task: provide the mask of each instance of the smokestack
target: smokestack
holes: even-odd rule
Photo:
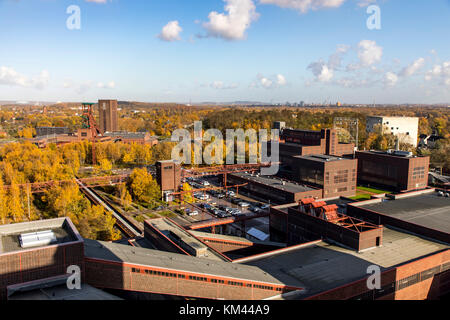
[[[395,150],[398,151],[400,150],[399,143],[399,138],[397,137],[395,145]]]

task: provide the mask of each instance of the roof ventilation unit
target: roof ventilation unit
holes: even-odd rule
[[[38,232],[23,234],[19,236],[20,244],[22,248],[28,248],[48,245],[57,242],[57,239],[53,232],[54,231],[40,231],[42,232]]]

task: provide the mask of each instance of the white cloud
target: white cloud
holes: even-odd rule
[[[363,40],[359,42],[358,47],[358,57],[360,61],[360,66],[365,67],[370,66],[374,64],[379,62],[381,60],[383,52],[383,48],[377,45],[375,41],[367,40]]]
[[[312,72],[315,77],[315,80],[319,82],[330,82],[332,79],[334,75],[333,69],[330,69],[326,63],[322,61],[317,61],[319,62],[314,62],[309,65],[307,69],[311,69]]]
[[[411,76],[421,69],[424,66],[425,60],[424,58],[419,58],[406,67],[401,70],[399,74],[400,76],[405,77]]]
[[[227,85],[222,81],[214,81],[214,82],[210,84],[210,87],[218,90],[223,89],[234,89],[238,87],[239,86],[235,83],[234,83]]]
[[[181,39],[179,34],[184,30],[179,26],[179,22],[177,21],[170,21],[168,24],[163,27],[161,32],[158,36],[161,40],[170,42],[182,40]]]
[[[252,22],[258,19],[259,15],[256,11],[256,7],[252,0],[223,0],[226,3],[225,8],[226,14],[213,11],[208,15],[209,22],[204,23],[203,26],[208,32],[208,36],[223,38],[229,40],[240,40],[244,39],[246,35],[246,31],[250,26]]]
[[[11,67],[0,66],[0,85],[18,86],[25,87],[33,87],[41,90],[45,88],[48,84],[50,76],[48,70],[43,70],[39,75],[34,77],[30,79],[26,76],[19,73]]]
[[[341,6],[346,0],[260,0],[259,2],[262,4],[273,4],[278,6],[284,8],[294,9],[299,11],[304,14],[310,10],[317,10],[327,8],[336,8]]]
[[[278,74],[277,77],[277,83],[279,86],[283,86],[286,85],[287,82],[284,76],[280,74]]]
[[[426,73],[425,78],[426,81],[430,81],[434,79],[436,79],[442,83],[440,84],[450,85],[450,60],[446,61],[441,64],[434,65],[432,69],[431,69]]]
[[[266,89],[278,88],[283,86],[287,84],[287,81],[284,75],[280,74],[275,75],[270,77],[266,77],[262,74],[258,74],[257,77],[258,80],[250,85],[250,87],[254,88],[255,87],[262,87]]]
[[[389,87],[395,86],[398,80],[398,76],[394,73],[392,72],[388,72],[385,74],[384,81],[385,85]]]

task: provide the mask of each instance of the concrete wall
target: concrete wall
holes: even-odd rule
[[[399,137],[400,141],[411,144],[415,147],[417,147],[418,133],[419,118],[415,117],[367,117],[366,126],[366,132],[374,132],[377,126],[382,126],[383,129],[383,133],[391,133]]]

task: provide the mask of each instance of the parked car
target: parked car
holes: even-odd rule
[[[202,185],[205,186],[210,186],[210,183],[208,181],[204,180],[203,182],[202,180]]]
[[[230,200],[232,201],[231,202],[234,204],[240,204],[238,203],[242,202],[242,200],[238,198],[234,198]]]
[[[215,196],[219,199],[223,199],[225,196],[225,194],[221,193],[219,193]]]
[[[244,201],[243,201],[239,203],[239,207],[240,206],[244,208],[251,206],[250,205],[250,204]]]
[[[260,205],[260,208],[264,210],[271,208],[269,207],[271,206],[267,204],[264,204]]]
[[[191,216],[195,216],[199,214],[200,213],[196,210],[195,210],[191,212],[187,215]]]
[[[242,212],[238,209],[233,209],[231,212],[232,215],[234,216],[238,216],[242,214]]]

